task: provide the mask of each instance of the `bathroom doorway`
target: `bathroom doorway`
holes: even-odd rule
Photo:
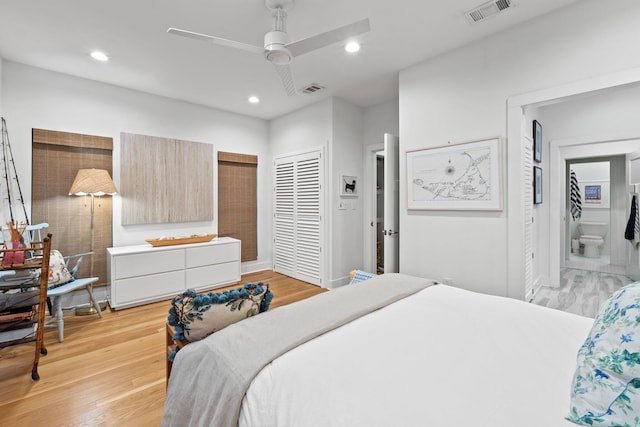
[[[566,160],[566,206],[567,210],[565,236],[565,268],[617,274],[625,274],[625,241],[619,230],[623,221],[622,215],[623,199],[625,194],[625,163],[624,156],[573,159]]]

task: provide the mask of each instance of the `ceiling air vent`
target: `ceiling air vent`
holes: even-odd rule
[[[308,94],[312,94],[322,90],[326,88],[322,86],[314,83],[308,85],[301,90],[302,93]]]
[[[471,10],[466,12],[465,15],[470,22],[474,23],[479,21],[490,16],[497,14],[511,7],[513,2],[510,0],[494,0],[483,4]]]

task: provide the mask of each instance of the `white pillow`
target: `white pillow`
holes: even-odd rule
[[[63,256],[59,251],[54,249],[55,250],[51,250],[50,257],[49,265],[48,282],[48,288],[52,289],[67,283],[73,280],[72,276],[68,270]]]

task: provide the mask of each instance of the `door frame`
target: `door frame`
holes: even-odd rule
[[[375,144],[371,144],[364,147],[364,153],[363,157],[365,160],[364,169],[365,183],[368,183],[363,194],[363,206],[365,207],[363,229],[363,245],[364,263],[363,267],[365,271],[376,272],[377,268],[376,255],[376,221],[377,217],[376,196],[376,170],[377,152],[384,150],[384,143],[380,142]]]
[[[639,137],[621,137],[609,140],[590,137],[550,141],[550,181],[558,184],[550,186],[549,207],[550,218],[549,225],[549,287],[560,287],[560,272],[566,252],[566,195],[567,191],[566,184],[566,164],[567,160],[587,158],[600,158],[627,154],[637,149]]]
[[[604,75],[519,95],[512,96],[507,99],[507,142],[520,141],[523,135],[529,127],[525,119],[524,110],[529,107],[541,106],[571,98],[614,88],[621,88],[628,85],[633,86],[640,83],[640,68]],[[524,241],[525,237],[524,228],[524,207],[523,192],[524,186],[530,183],[525,183],[523,167],[524,161],[521,147],[517,144],[510,143],[507,152],[507,180],[509,184],[507,210],[507,281],[506,296],[514,298],[524,300],[525,292]]]

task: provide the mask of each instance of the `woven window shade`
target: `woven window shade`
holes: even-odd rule
[[[35,224],[43,222],[49,223],[48,231],[53,234],[53,247],[66,256],[90,251],[90,197],[69,196],[69,191],[79,169],[92,168],[105,170],[112,175],[112,152],[113,142],[111,138],[38,129],[32,129],[32,214],[31,223]],[[95,204],[94,228],[95,236],[94,275],[99,277],[99,284],[106,284],[106,248],[112,247],[112,197],[96,197]],[[89,262],[83,262],[77,277],[89,277]]]
[[[257,260],[257,166],[258,160],[257,156],[223,152],[218,152],[218,235],[233,237],[241,240],[241,261]]]

